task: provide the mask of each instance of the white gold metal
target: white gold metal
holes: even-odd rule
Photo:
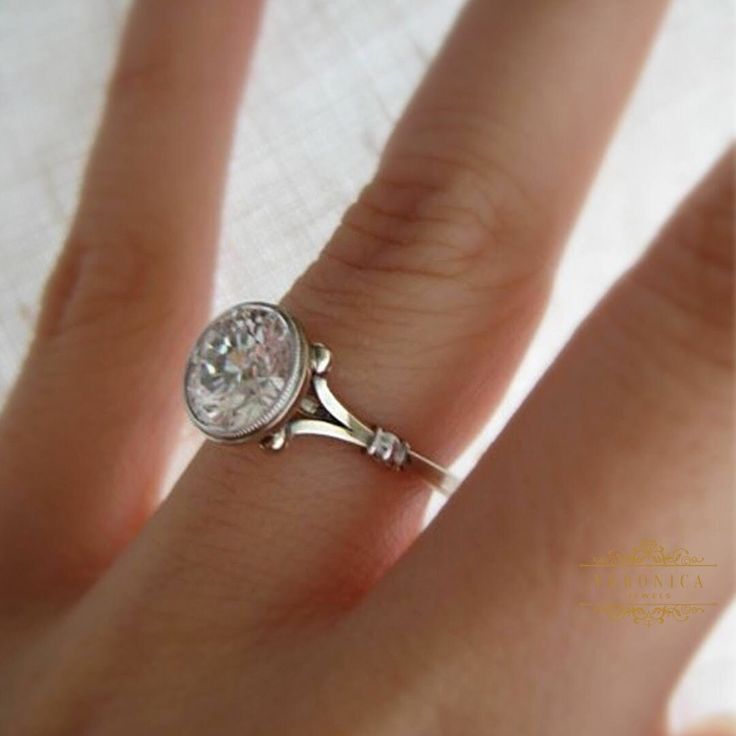
[[[394,470],[413,469],[437,490],[449,497],[459,483],[446,469],[412,449],[406,441],[386,429],[364,423],[340,402],[328,386],[327,377],[332,361],[331,351],[321,343],[309,343],[300,323],[280,307],[259,302],[238,304],[215,319],[203,333],[191,353],[185,376],[185,400],[190,417],[196,426],[214,441],[231,443],[257,440],[264,449],[282,451],[296,435],[310,435],[334,439],[358,446],[371,458]],[[289,377],[287,382],[281,376],[261,375],[272,369],[265,340],[253,342],[252,334],[248,335],[249,342],[237,340],[238,346],[233,345],[231,313],[247,320],[252,313],[278,323],[277,350],[285,352],[284,341],[288,341],[289,366],[281,372]],[[236,380],[260,386],[260,381],[268,381],[270,393],[267,398],[271,405],[262,410],[263,399],[255,396],[258,389],[242,388],[236,383],[235,403],[212,374],[216,369],[202,355],[213,353],[218,364],[230,360],[228,380],[232,382],[233,365],[242,371]],[[223,429],[222,425],[238,411],[251,420],[253,413],[247,405],[250,400],[267,421],[250,421],[243,429],[233,420]],[[222,412],[214,429],[207,412],[219,399],[230,413],[222,421]],[[208,403],[206,392],[197,382],[196,371],[203,371],[204,378],[212,381],[217,396]],[[226,324],[231,331],[224,336],[214,335],[219,341],[212,349],[213,333],[219,324]],[[259,352],[258,365],[247,357],[248,345]],[[273,398],[274,384],[281,391]],[[228,349],[235,357],[223,355]]]

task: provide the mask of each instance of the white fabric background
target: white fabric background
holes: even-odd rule
[[[344,209],[370,174],[384,139],[459,6],[459,0],[425,0],[409,3],[392,0],[273,0],[269,7],[232,160],[217,287],[217,308],[245,298],[275,299],[318,252]],[[580,320],[616,276],[635,259],[670,209],[732,136],[734,11],[729,0],[678,0],[674,6],[570,242],[548,314],[501,409],[470,456],[496,433]],[[28,339],[44,277],[53,262],[73,208],[80,172],[97,120],[105,82],[128,0],[1,0],[0,13],[0,398],[14,377]],[[674,725],[681,726],[706,713],[722,710],[736,701],[736,612],[731,610],[693,665],[670,710]]]

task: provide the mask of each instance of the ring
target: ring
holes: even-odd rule
[[[327,375],[333,359],[330,350],[322,343],[310,343],[301,324],[282,307],[262,302],[245,302],[232,307],[214,319],[200,335],[188,358],[184,379],[184,396],[190,419],[211,441],[227,443],[258,441],[263,448],[276,451],[283,450],[296,435],[313,435],[340,440],[360,447],[369,456],[395,470],[413,469],[440,492],[448,497],[458,485],[458,480],[444,468],[413,450],[407,442],[392,432],[377,426],[370,426],[354,416],[334,395],[327,384]]]

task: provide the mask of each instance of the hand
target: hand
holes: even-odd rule
[[[428,491],[412,474],[392,474],[346,446],[302,437],[280,456],[253,447],[204,445],[159,509],[159,487],[181,418],[180,377],[188,349],[207,318],[219,209],[236,107],[259,10],[257,2],[176,0],[140,0],[132,14],[73,227],[48,287],[33,344],[0,425],[0,732],[17,736],[59,734],[542,734],[655,734],[669,690],[720,609],[709,609],[683,624],[649,627],[617,624],[580,607],[582,559],[649,537],[683,543],[720,564],[711,595],[724,603],[731,594],[732,326],[733,155],[724,158],[687,199],[645,256],[596,309],[439,517],[415,544]],[[631,2],[471,0],[392,136],[376,173],[317,260],[282,301],[335,354],[334,387],[361,415],[395,429],[429,456],[448,463],[478,431],[501,396],[544,309],[560,248],[665,7],[661,0]]]

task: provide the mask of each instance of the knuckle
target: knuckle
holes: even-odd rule
[[[345,215],[336,232],[317,261],[302,276],[290,297],[299,301],[298,306],[321,319],[343,309],[368,315],[372,324],[396,323],[399,309],[415,320],[417,311],[424,315],[456,314],[491,303],[498,312],[537,307],[552,268],[548,253],[525,232],[532,208],[531,200],[502,168],[486,162],[479,163],[458,151],[453,156],[393,154]]]
[[[341,244],[343,239],[362,241],[356,260],[361,267],[390,272],[420,272],[441,277],[459,278],[474,272],[480,264],[493,259],[494,254],[509,241],[510,232],[523,217],[527,204],[512,177],[496,166],[487,165],[459,152],[444,154],[396,155],[385,164],[344,217],[334,248],[346,261],[356,252]]]
[[[362,268],[386,272],[422,273],[449,276],[460,275],[494,235],[494,224],[483,195],[478,189],[478,183],[469,176],[457,176],[450,182],[438,185],[392,178],[384,173],[364,190],[358,200],[347,212],[342,222],[342,235],[363,242],[357,259],[351,259],[351,251],[345,245],[334,249],[346,262],[353,262]]]
[[[114,241],[105,235],[93,240],[81,233],[74,233],[70,236],[60,260],[47,285],[37,329],[37,337],[43,339],[62,334],[69,335],[78,332],[100,334],[112,330],[116,339],[156,328],[175,311],[169,297],[169,290],[156,276],[161,270],[156,267],[157,257],[152,238],[132,231],[127,233],[116,233]]]
[[[681,347],[689,353],[731,369],[733,364],[732,344],[734,292],[734,208],[731,193],[724,189],[715,196],[697,199],[664,230],[660,238],[642,264],[632,272],[631,280],[648,301],[658,318],[658,331],[673,344]]]

